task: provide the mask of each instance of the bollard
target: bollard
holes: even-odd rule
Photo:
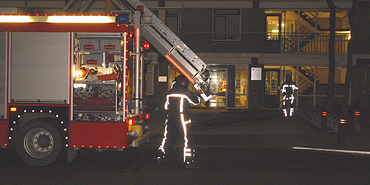
[[[322,112],[321,128],[322,133],[326,133],[327,131],[327,119],[328,113],[325,111]]]
[[[345,144],[346,127],[347,120],[345,119],[340,119],[340,122],[338,126],[337,143],[337,148],[343,148]]]
[[[360,111],[358,110],[354,110],[354,119],[355,133],[360,133]]]

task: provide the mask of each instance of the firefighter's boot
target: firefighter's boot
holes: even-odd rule
[[[163,164],[163,162],[164,158],[160,156],[159,155],[156,159],[156,163],[159,165]]]
[[[202,167],[198,164],[194,162],[186,162],[185,165],[185,169],[198,169]]]
[[[156,163],[159,165],[163,164],[164,158],[165,160],[165,155],[162,153],[164,152],[158,151],[158,154],[156,158]]]

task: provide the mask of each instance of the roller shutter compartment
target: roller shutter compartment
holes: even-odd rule
[[[29,101],[40,101],[59,102],[68,101],[69,87],[70,63],[69,65],[70,49],[70,39],[69,33],[65,32],[13,32],[11,37],[12,41],[11,52],[11,99],[16,102]]]

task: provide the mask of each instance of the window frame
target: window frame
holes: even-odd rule
[[[168,19],[166,18],[170,17],[178,19],[177,20],[177,29],[176,31],[172,30],[170,31],[174,31],[172,32],[176,34],[174,35],[179,35],[180,30],[181,26],[180,27],[181,19],[181,10],[176,8],[177,9],[165,9],[165,25],[169,27],[169,28],[171,27],[167,25],[168,23]],[[172,14],[168,12],[170,11],[175,11],[178,13],[176,14]]]
[[[212,24],[212,41],[230,42],[231,41],[241,41],[241,9],[233,8],[215,8],[213,9]],[[225,38],[217,38],[217,33],[215,28],[216,26],[216,17],[225,17]],[[228,30],[226,29],[228,24],[229,24],[229,18],[239,18],[238,25],[238,30],[236,31],[237,35],[233,36],[234,35],[230,34],[230,30]],[[228,13],[222,14],[223,13],[217,14],[216,11],[219,10],[227,10],[237,10],[238,12],[238,14],[226,14]],[[236,38],[231,38],[234,37]]]

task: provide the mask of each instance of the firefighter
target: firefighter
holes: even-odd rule
[[[293,104],[294,102],[294,94],[297,89],[298,91],[298,88],[294,82],[293,83],[291,74],[289,74],[286,76],[286,80],[282,85],[281,91],[283,95],[283,99],[282,104],[283,112],[285,117],[291,117],[293,116],[294,108]]]
[[[173,145],[178,134],[182,134],[184,143],[183,154],[183,161],[185,164],[185,168],[189,169],[200,168],[194,161],[195,151],[194,146],[193,131],[189,114],[189,108],[191,103],[195,105],[199,104],[200,100],[199,94],[191,92],[188,88],[188,81],[184,75],[179,75],[172,84],[166,98],[165,108],[167,111],[167,118],[165,122],[165,126],[164,135],[162,142],[158,149],[157,163],[161,164],[163,160],[167,157]]]

